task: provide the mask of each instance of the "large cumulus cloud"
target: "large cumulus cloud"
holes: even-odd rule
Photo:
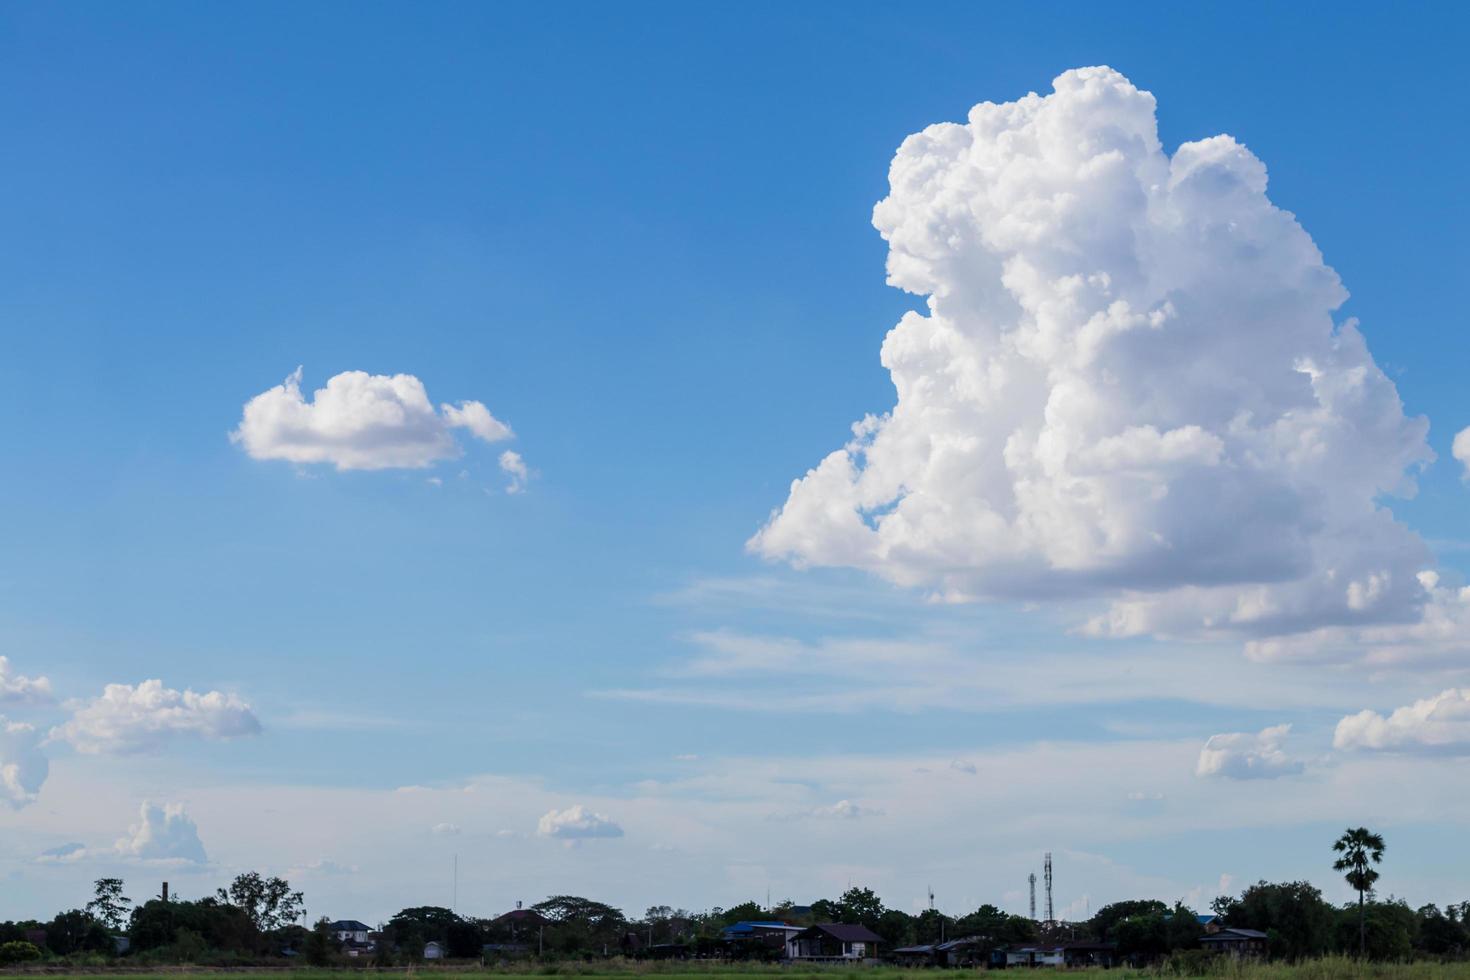
[[[762,555],[803,565],[856,567],[951,599],[1108,597],[1113,604],[1088,627],[1100,634],[1237,632],[1270,637],[1323,626],[1414,620],[1427,595],[1417,576],[1431,560],[1422,541],[1378,503],[1384,494],[1412,493],[1415,470],[1430,460],[1424,419],[1406,417],[1393,384],[1376,365],[1356,324],[1333,319],[1348,294],[1295,217],[1270,203],[1264,164],[1228,135],[1184,144],[1171,156],[1158,143],[1154,98],[1108,68],[1063,73],[1050,95],[974,107],[965,124],[937,124],[905,140],[890,166],[890,194],[874,208],[874,224],[889,244],[888,283],[927,298],[927,313],[908,312],[885,338],[880,357],[898,393],[892,410],[854,424],[853,438],[793,484],[788,498],[749,544]]]

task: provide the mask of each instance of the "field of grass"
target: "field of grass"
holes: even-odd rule
[[[1038,969],[1005,972],[976,970],[917,970],[882,967],[785,967],[777,965],[746,965],[673,963],[519,964],[502,967],[470,968],[459,966],[436,966],[391,970],[353,969],[213,970],[182,967],[150,970],[97,970],[96,974],[114,974],[134,980],[181,980],[193,976],[229,977],[233,980],[343,980],[360,975],[366,980],[411,976],[419,980],[486,980],[499,976],[556,976],[590,978],[627,978],[647,976],[664,980],[711,980],[720,976],[770,975],[796,980],[977,980],[979,976],[1027,978],[1092,977],[1114,980],[1141,980],[1171,976],[1205,976],[1244,980],[1470,980],[1470,962],[1394,964],[1361,963],[1347,958],[1332,958],[1298,964],[1240,964],[1221,960],[1209,974],[1178,974],[1164,968],[1089,970]],[[0,976],[39,977],[68,975],[66,971],[36,966],[16,971],[0,971]]]

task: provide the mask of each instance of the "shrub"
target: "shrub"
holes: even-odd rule
[[[19,940],[0,944],[0,965],[11,965],[41,959],[42,951],[35,945],[27,941]]]

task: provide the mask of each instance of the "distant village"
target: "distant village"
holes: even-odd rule
[[[563,894],[480,918],[439,906],[408,907],[379,923],[325,916],[308,923],[304,895],[280,878],[246,872],[212,895],[186,900],[163,883],[155,897],[134,903],[120,878],[99,878],[87,906],[58,913],[48,921],[0,922],[0,966],[50,963],[64,968],[182,964],[215,965],[410,966],[419,963],[510,965],[520,962],[690,960],[851,965],[884,963],[916,968],[1106,967],[1160,963],[1202,966],[1222,958],[1302,961],[1335,953],[1391,961],[1463,959],[1470,955],[1470,900],[1441,908],[1375,894],[1374,844],[1381,859],[1382,839],[1359,827],[1334,845],[1343,854],[1334,865],[1358,891],[1358,901],[1334,906],[1310,882],[1259,882],[1200,911],[1152,898],[1104,905],[1081,922],[1054,918],[1049,859],[1042,915],[1037,915],[1034,875],[1030,915],[1013,914],[988,904],[956,917],[929,906],[916,914],[889,907],[872,890],[858,887],[810,904],[750,902],[699,912],[654,905],[637,918],[596,900]]]

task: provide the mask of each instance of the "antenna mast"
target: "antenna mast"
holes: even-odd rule
[[[1030,898],[1029,908],[1030,910],[1030,919],[1036,921],[1036,876],[1033,872],[1028,875]]]
[[[1052,856],[1050,852],[1046,852],[1044,858],[1045,909],[1047,922],[1054,922]]]

